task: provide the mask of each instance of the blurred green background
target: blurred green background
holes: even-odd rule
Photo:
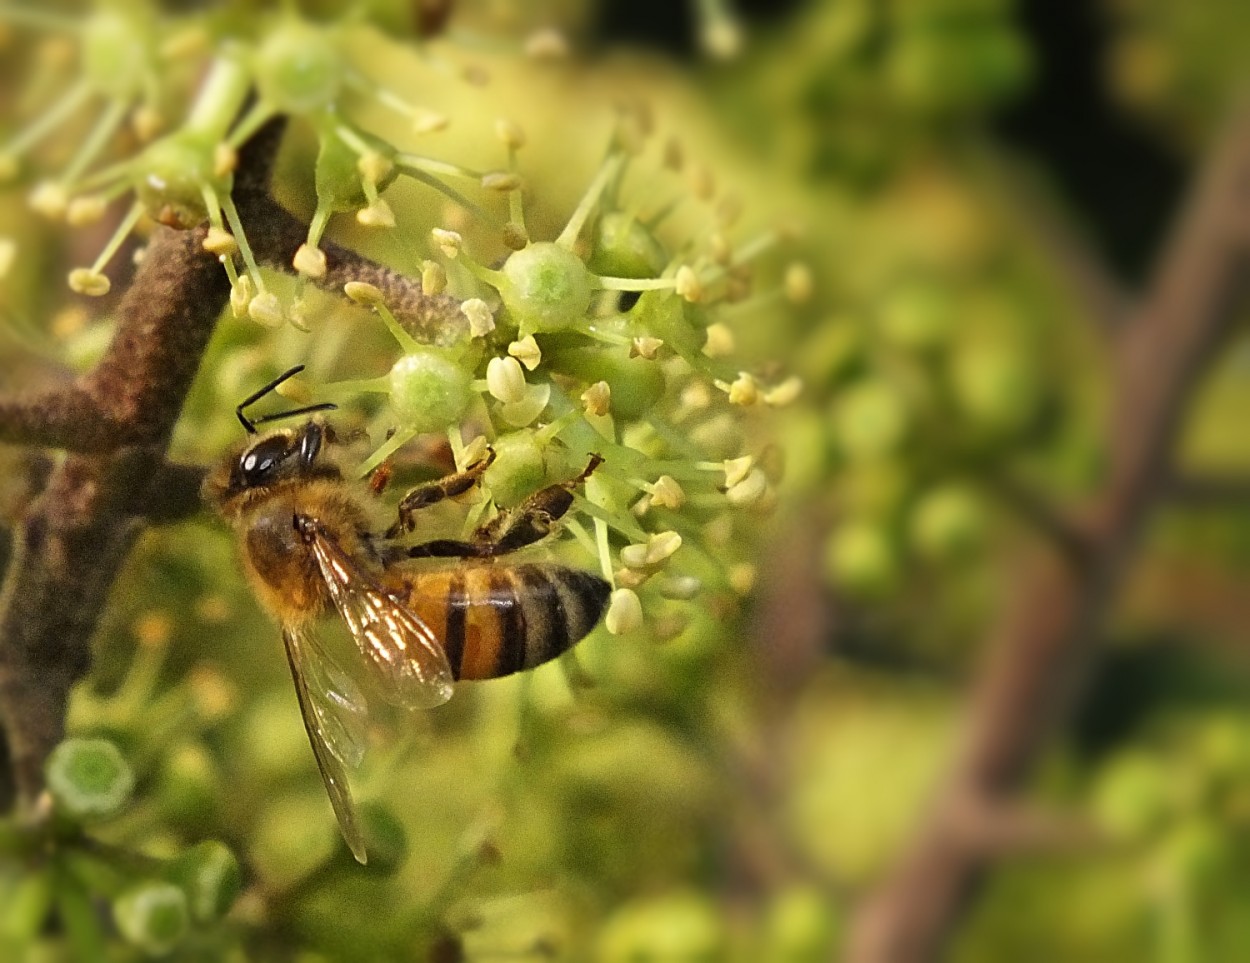
[[[951,762],[968,694],[985,659],[985,636],[1017,583],[1012,561],[1040,540],[1012,492],[1018,485],[1051,506],[1078,505],[1105,481],[1109,353],[1102,310],[1147,288],[1186,185],[1237,103],[1250,59],[1250,6],[1178,0],[796,0],[781,4],[461,0],[444,35],[423,48],[376,30],[359,41],[372,73],[456,119],[436,148],[469,168],[498,164],[493,119],[513,117],[529,135],[523,158],[531,236],[555,237],[593,175],[619,101],[648,103],[659,134],[647,149],[655,198],[684,197],[668,236],[698,235],[717,203],[741,204],[746,234],[784,223],[787,240],[759,266],[760,300],[725,316],[742,355],[804,379],[801,398],[750,431],[784,460],[775,506],[703,534],[710,558],[729,559],[694,602],[656,602],[643,629],[616,638],[600,630],[578,648],[581,676],[562,665],[463,689],[444,709],[388,722],[358,782],[378,856],[362,869],[342,849],[301,726],[275,631],[246,589],[228,532],[207,516],[145,532],[116,589],[91,672],[71,703],[70,732],[112,738],[137,773],[134,803],[97,830],[102,839],[164,857],[206,838],[225,841],[242,865],[242,890],[224,920],[195,927],[170,958],[206,960],[590,960],[606,963],[839,960],[863,897],[892,872]],[[1250,956],[1250,677],[1246,648],[1250,515],[1234,494],[1160,509],[1137,546],[1080,705],[1049,742],[1025,795],[1080,840],[1000,858],[946,947],[950,960],[1236,962]],[[94,256],[109,232],[47,223],[27,207],[26,183],[0,189],[0,232],[20,253],[0,283],[0,390],[34,388],[94,362],[111,332],[108,310],[66,292],[59,278]],[[379,370],[395,352],[380,324],[326,299],[313,319],[336,318],[316,335],[222,323],[174,439],[178,458],[208,464],[239,439],[231,408],[256,385],[301,359],[320,382]],[[1180,462],[1187,471],[1234,478],[1249,468],[1250,348],[1239,335],[1222,348],[1186,411]],[[74,69],[74,56],[6,10],[0,6],[0,136],[13,132]],[[35,960],[76,959],[48,908],[59,880],[30,862],[0,860],[0,957]],[[417,244],[343,223],[333,237],[411,274],[422,270]],[[309,215],[311,141],[293,133],[278,172],[278,197]],[[386,195],[414,237],[443,222],[443,208],[411,184]],[[29,498],[25,451],[1,448],[0,509],[14,519]],[[527,36],[547,25],[562,29],[573,55],[541,67],[520,55]],[[378,24],[412,17],[405,3],[298,3],[310,17],[365,7]],[[482,66],[489,85],[435,79],[440,57]],[[1110,278],[1104,302],[1073,282],[1073,261]],[[55,168],[83,135],[80,127],[50,142],[39,162]],[[670,136],[686,158],[680,173],[661,162]],[[379,132],[394,120],[365,109],[354,119]],[[110,938],[107,958],[136,959],[142,952]],[[166,16],[195,18],[201,4],[172,3]],[[249,4],[219,4],[214,13],[246,18]]]

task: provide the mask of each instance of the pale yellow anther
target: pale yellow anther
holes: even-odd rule
[[[643,623],[643,613],[640,599],[632,588],[620,588],[612,592],[605,618],[605,626],[612,635],[620,635],[639,628]]]
[[[538,367],[542,359],[541,350],[532,335],[528,335],[521,339],[513,342],[508,347],[508,353],[522,363],[528,371],[533,371]]]
[[[357,211],[356,219],[362,226],[377,228],[391,228],[396,225],[394,214],[388,203],[380,197],[376,201]]]
[[[803,386],[802,378],[795,376],[791,376],[779,384],[764,392],[762,396],[764,403],[774,407],[784,407],[794,402],[802,392]]]
[[[88,268],[78,268],[71,271],[68,276],[68,286],[76,293],[93,297],[98,297],[107,294],[111,288],[111,284],[108,278],[99,272]]]
[[[680,484],[670,475],[665,474],[661,476],[653,483],[644,487],[651,497],[651,504],[656,507],[676,510],[681,508],[686,502],[686,495]]]
[[[165,121],[163,116],[157,109],[150,105],[142,105],[133,112],[131,118],[131,127],[137,139],[144,144],[150,141],[163,129]]]
[[[727,391],[728,399],[732,405],[751,406],[757,404],[760,400],[760,392],[757,380],[750,374],[746,372],[741,372],[736,380],[730,384],[717,383],[722,389]]]
[[[448,116],[432,110],[419,110],[413,121],[413,130],[419,134],[425,134],[438,132],[447,128],[450,122]]]
[[[704,355],[711,358],[723,358],[733,354],[736,347],[735,337],[731,329],[723,323],[718,322],[709,326],[706,330],[706,340],[702,350]]]
[[[700,33],[700,44],[706,53],[718,60],[731,60],[740,55],[744,45],[744,33],[740,24],[735,20],[726,16],[718,16],[711,20]]]
[[[376,151],[367,151],[357,159],[357,169],[361,176],[366,182],[376,186],[385,180],[394,171],[394,163],[388,158]]]
[[[710,235],[708,245],[710,255],[715,262],[727,267],[732,261],[733,251],[732,245],[724,233],[717,231]]]
[[[702,381],[696,381],[688,384],[682,389],[680,396],[681,403],[684,407],[697,410],[705,408],[712,404],[713,396],[710,387]]]
[[[69,194],[63,186],[55,182],[45,181],[36,185],[30,194],[28,200],[30,207],[38,213],[51,219],[59,219],[65,214],[70,201]]]
[[[702,582],[697,577],[689,575],[668,576],[659,583],[660,593],[666,598],[674,600],[688,601],[696,597],[702,588]]]
[[[384,303],[384,295],[379,288],[369,282],[351,281],[344,284],[343,289],[345,295],[350,299],[360,304],[372,307]]]
[[[507,404],[519,402],[525,398],[526,384],[523,370],[519,361],[511,356],[504,358],[494,358],[488,363],[486,377],[488,392],[496,399]]]
[[[484,337],[495,329],[496,325],[495,320],[490,308],[483,299],[471,298],[461,303],[461,311],[468,320],[471,337]]]
[[[201,245],[204,250],[219,257],[229,257],[238,252],[239,246],[234,236],[222,228],[213,226],[209,228]]]
[[[665,343],[662,339],[649,336],[640,336],[634,338],[631,344],[630,357],[641,357],[648,360],[654,360],[659,350]]]
[[[521,187],[522,182],[520,177],[515,172],[507,171],[493,171],[482,175],[480,183],[484,189],[502,192],[508,192],[516,190]]]
[[[812,272],[809,266],[799,261],[788,265],[784,276],[783,289],[786,297],[791,303],[800,304],[808,302],[812,298],[814,287],[814,280]]]
[[[237,150],[225,142],[215,145],[213,159],[213,169],[216,177],[223,178],[231,174],[237,169],[239,160]]]
[[[526,56],[541,60],[566,58],[569,54],[569,45],[563,34],[553,28],[544,28],[531,33],[524,41],[524,52]]]
[[[463,245],[463,238],[458,232],[434,227],[431,231],[432,239],[445,256],[450,259],[455,259],[459,254]]]
[[[320,279],[325,276],[327,269],[327,262],[325,253],[319,248],[305,243],[300,245],[293,259],[293,266],[299,274],[312,279]]]
[[[697,303],[702,299],[704,292],[702,282],[694,269],[687,265],[683,265],[678,270],[675,277],[675,287],[676,293],[688,302]]]
[[[524,228],[515,222],[511,221],[504,224],[502,231],[502,240],[505,246],[514,251],[523,250],[529,243],[529,238]]]
[[[250,276],[242,275],[237,280],[231,289],[230,302],[232,313],[235,318],[241,318],[246,317],[249,304],[253,296],[254,288]]]
[[[753,456],[748,455],[732,459],[726,459],[723,463],[723,468],[725,475],[725,484],[727,488],[735,486],[742,481],[755,466],[755,460]]]
[[[281,303],[277,296],[272,292],[264,291],[257,294],[250,302],[247,309],[248,317],[266,327],[276,328],[282,325],[287,319]]]
[[[3,280],[11,271],[16,260],[17,252],[17,243],[12,237],[0,237],[0,280]]]
[[[682,545],[682,536],[675,531],[664,531],[650,536],[646,545],[645,563],[650,566],[656,566],[668,560]]]
[[[524,147],[526,140],[525,131],[516,123],[510,119],[500,118],[495,121],[495,134],[510,150],[516,150]]]
[[[107,208],[107,202],[103,197],[93,195],[74,198],[68,206],[66,214],[66,222],[72,226],[84,226],[98,222],[103,216]]]
[[[745,507],[758,503],[768,489],[767,479],[763,471],[758,468],[753,468],[744,478],[736,484],[728,488],[726,495],[729,502],[736,507]]]
[[[287,315],[288,319],[295,328],[306,333],[311,331],[308,321],[308,307],[306,302],[302,297],[293,301],[287,308]]]
[[[740,595],[748,595],[754,587],[757,577],[757,568],[748,561],[731,565],[727,573],[727,579],[732,589]]]
[[[423,294],[434,296],[441,294],[446,290],[448,281],[446,272],[442,265],[434,261],[426,260],[422,262],[421,281]]]
[[[580,398],[588,414],[599,416],[603,416],[609,413],[611,406],[611,394],[610,387],[606,381],[600,381],[591,385],[581,394]]]
[[[631,544],[622,548],[619,552],[621,563],[629,569],[641,569],[647,566],[647,544]]]

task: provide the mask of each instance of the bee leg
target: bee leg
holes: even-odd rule
[[[386,532],[384,537],[391,539],[412,531],[415,526],[413,516],[416,511],[445,499],[458,496],[472,488],[495,459],[494,449],[488,448],[484,457],[463,471],[450,474],[434,481],[415,487],[406,494],[398,506],[398,519]]]
[[[481,547],[474,554],[478,557],[490,557],[509,553],[534,543],[550,534],[572,505],[574,489],[585,481],[602,462],[601,456],[595,454],[581,473],[568,481],[543,488],[515,507],[504,510],[474,532],[470,544]]]

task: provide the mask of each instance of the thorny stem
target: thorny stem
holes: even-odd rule
[[[937,959],[984,880],[994,855],[966,832],[969,799],[980,814],[1011,807],[1040,752],[1075,705],[1094,656],[1096,639],[1127,568],[1142,524],[1154,504],[1166,498],[1167,465],[1195,383],[1226,336],[1246,291],[1249,254],[1242,225],[1250,209],[1250,111],[1244,111],[1210,160],[1158,268],[1143,305],[1116,331],[1111,380],[1112,411],[1108,434],[1109,467],[1106,482],[1083,518],[1084,564],[1079,569],[1056,553],[1033,559],[1019,571],[1015,603],[988,639],[987,659],[974,686],[960,750],[919,833],[896,867],[858,908],[845,958],[852,963],[916,963]],[[1117,329],[1114,321],[1103,318],[1107,330]]]

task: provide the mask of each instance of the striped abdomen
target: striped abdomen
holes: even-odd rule
[[[588,572],[552,564],[466,565],[444,570],[404,574],[403,580],[409,609],[426,622],[442,642],[456,679],[489,679],[529,669],[558,656],[590,632],[601,617],[611,589],[606,581]]]

